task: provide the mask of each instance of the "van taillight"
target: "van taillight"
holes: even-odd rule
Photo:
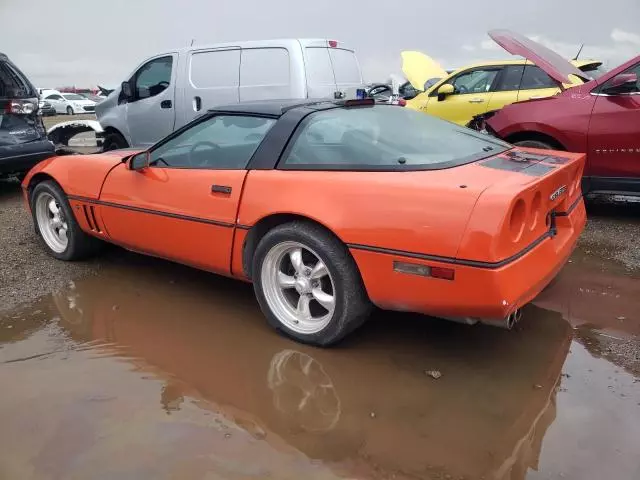
[[[10,114],[21,114],[28,115],[32,114],[36,112],[38,108],[38,98],[30,98],[28,99],[9,99],[6,104],[5,113]]]

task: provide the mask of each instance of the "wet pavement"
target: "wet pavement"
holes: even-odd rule
[[[63,290],[0,316],[0,479],[238,479],[259,478],[298,479],[492,479],[507,480],[570,479],[640,479],[640,360],[637,355],[640,330],[640,278],[622,266],[579,249],[558,278],[525,313],[515,332],[480,326],[469,327],[412,315],[381,312],[339,347],[323,350],[298,345],[271,332],[259,311],[250,286],[158,260],[127,253],[111,254],[98,273],[69,283]]]

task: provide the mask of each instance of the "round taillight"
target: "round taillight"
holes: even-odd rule
[[[530,230],[534,230],[537,226],[541,215],[542,214],[541,209],[542,201],[541,194],[538,190],[535,194],[531,204],[530,213],[530,222],[529,226]]]
[[[401,98],[401,99],[398,100],[398,105],[403,107],[406,106],[407,103],[406,100]]]
[[[522,236],[524,229],[525,225],[526,213],[526,205],[523,199],[518,199],[514,205],[513,209],[512,209],[509,221],[509,227],[512,241],[515,242],[519,241]]]

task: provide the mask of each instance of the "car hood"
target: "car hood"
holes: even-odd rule
[[[514,55],[519,55],[533,62],[543,70],[552,78],[558,82],[564,84],[569,84],[573,83],[570,74],[586,81],[591,80],[587,75],[557,53],[521,34],[506,29],[490,30],[488,33],[491,38],[508,52]]]
[[[413,51],[401,51],[402,61],[402,70],[407,79],[416,90],[423,91],[426,81],[433,78],[444,78],[448,76],[447,72],[434,60],[421,52]]]

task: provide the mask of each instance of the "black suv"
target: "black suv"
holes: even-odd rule
[[[54,155],[54,145],[47,138],[43,122],[38,112],[39,101],[37,91],[24,75],[4,54],[0,53],[0,178],[10,176],[16,176],[20,178],[32,167],[41,160]]]

